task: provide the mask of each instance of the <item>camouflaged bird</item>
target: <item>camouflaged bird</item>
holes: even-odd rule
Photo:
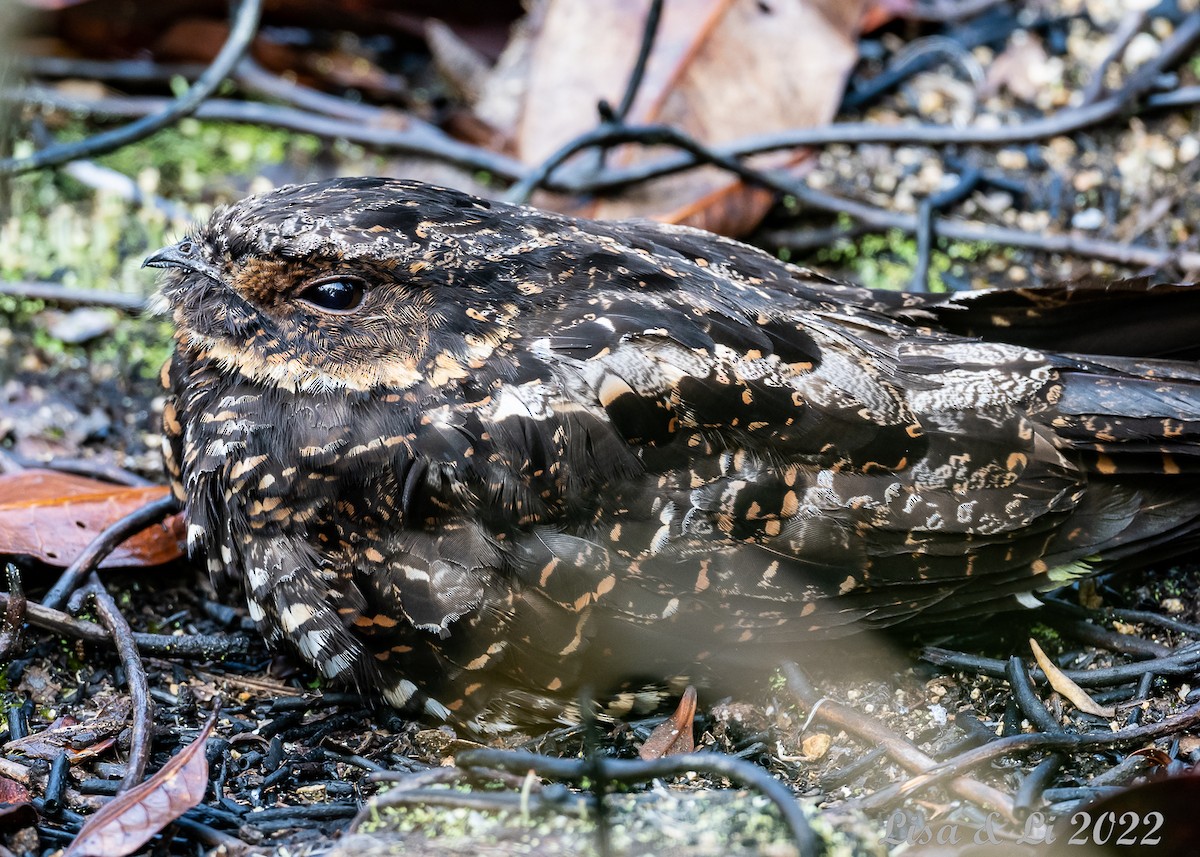
[[[1194,547],[1200,513],[1200,316],[1196,290],[1140,283],[928,297],[846,287],[750,247],[696,230],[646,222],[592,222],[501,204],[410,181],[358,178],[281,188],[217,211],[206,226],[146,262],[167,269],[158,299],[177,324],[176,351],[165,371],[165,463],[188,518],[188,539],[222,590],[244,590],[249,613],[272,644],[288,644],[330,679],[352,683],[402,709],[492,732],[577,716],[570,705],[581,684],[603,689],[633,679],[701,678],[794,654],[808,642],[878,626],[983,615],[1093,570]],[[611,703],[616,714],[658,697],[625,692]]]

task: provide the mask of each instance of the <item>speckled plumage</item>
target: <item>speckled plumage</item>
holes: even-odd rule
[[[1200,504],[1200,375],[1197,350],[1197,292],[1138,283],[939,298],[853,289],[706,232],[642,222],[590,222],[480,200],[446,188],[386,179],[344,179],[278,190],[218,211],[204,228],[148,262],[168,269],[159,297],[177,325],[177,350],[166,370],[165,462],[189,521],[189,541],[223,589],[244,589],[250,613],[269,640],[290,645],[330,679],[351,682],[399,707],[488,731],[565,718],[579,685],[698,675],[757,661],[765,668],[806,641],[878,626],[982,614],[1089,570],[1194,545]],[[330,311],[314,282],[357,306]],[[1158,307],[1173,313],[1173,325],[1140,330]],[[1106,357],[1055,353],[1091,346]]]

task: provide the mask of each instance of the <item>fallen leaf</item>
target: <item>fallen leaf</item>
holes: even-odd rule
[[[1098,704],[1078,685],[1068,677],[1049,659],[1036,641],[1032,637],[1029,641],[1036,661],[1045,674],[1052,688],[1073,704],[1078,709],[1086,713],[1108,718],[1116,717],[1115,708]]]
[[[130,487],[48,470],[31,469],[0,476],[0,554],[28,554],[57,567],[68,567],[94,538],[107,527],[131,512],[166,495],[166,486]],[[182,518],[177,515],[144,530],[122,543],[99,566],[103,568],[158,565],[181,557],[180,543],[184,537]]]
[[[1153,765],[1163,768],[1169,767],[1173,760],[1171,756],[1163,750],[1152,746],[1132,751],[1129,756],[1141,756],[1147,758]]]
[[[208,785],[208,764],[205,752],[206,742],[214,727],[217,715],[214,711],[195,740],[171,759],[151,778],[108,802],[89,819],[64,853],[62,857],[123,857],[137,850],[163,828],[202,800]]]
[[[980,95],[985,98],[990,98],[1002,91],[1006,90],[1016,98],[1027,103],[1036,103],[1039,95],[1052,81],[1053,73],[1048,70],[1049,58],[1040,40],[1024,31],[1018,31],[1013,37],[1011,44],[991,62]]]
[[[0,804],[14,804],[24,802],[29,800],[30,796],[28,791],[24,785],[8,778],[0,777]]]
[[[81,758],[98,754],[108,747],[98,746],[117,734],[126,727],[132,706],[128,697],[116,696],[93,717],[82,723],[66,723],[11,741],[4,745],[5,752],[17,752],[27,757],[51,760],[64,750],[76,757]],[[75,749],[83,745],[83,750]]]
[[[626,119],[631,124],[661,123],[676,127],[711,146],[743,137],[825,124],[836,114],[848,73],[857,59],[857,30],[868,0],[768,0],[673,0],[666,4],[642,82]],[[485,122],[508,133],[512,152],[527,163],[536,164],[571,138],[597,125],[596,103],[603,98],[615,107],[621,100],[641,42],[650,0],[544,0],[530,5],[530,12],[489,78],[477,110]],[[604,218],[647,216],[741,235],[759,222],[775,198],[712,166],[644,183],[572,213]],[[609,163],[622,166],[663,156],[664,149],[629,145],[612,150]],[[760,169],[807,169],[808,163],[795,164],[795,151],[758,156],[749,163]],[[538,201],[568,208],[566,201],[547,198]]]
[[[27,791],[24,798],[19,801],[7,802],[0,802],[0,832],[10,833],[35,826],[39,820],[38,812],[31,802]]]
[[[688,753],[694,751],[693,724],[696,710],[697,696],[695,688],[688,685],[676,710],[672,716],[657,726],[639,750],[639,757],[644,760],[658,759],[667,756]]]
[[[38,821],[38,814],[31,802],[31,797],[26,787],[20,783],[8,778],[0,778],[0,832],[9,832],[21,830],[36,825]]]

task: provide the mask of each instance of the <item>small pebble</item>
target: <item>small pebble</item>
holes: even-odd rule
[[[1073,228],[1084,230],[1095,230],[1104,225],[1105,220],[1103,212],[1096,208],[1089,208],[1082,211],[1078,212],[1072,217],[1071,224]]]

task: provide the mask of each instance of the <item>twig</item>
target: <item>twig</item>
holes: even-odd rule
[[[1063,670],[1063,674],[1082,687],[1105,687],[1137,679],[1149,671],[1162,675],[1185,675],[1194,672],[1200,661],[1200,646],[1192,645],[1166,657],[1092,670]],[[922,652],[922,659],[941,666],[970,670],[994,677],[1006,677],[1006,665],[1004,661],[961,653],[934,647],[927,647]],[[1041,670],[1033,670],[1034,678],[1045,679]]]
[[[1058,733],[1063,731],[1062,727],[1046,708],[1038,697],[1021,658],[1013,654],[1007,662],[1006,674],[1016,703],[1027,720],[1039,731],[1049,733]]]
[[[436,160],[470,170],[485,171],[501,179],[515,181],[527,171],[523,164],[510,157],[459,141],[401,114],[385,114],[382,110],[376,124],[357,124],[341,119],[284,106],[224,99],[211,99],[198,107],[193,116],[198,119],[278,127],[329,139],[342,139],[377,149]],[[113,97],[97,99],[78,99],[35,86],[12,90],[0,90],[0,100],[34,103],[54,108],[115,116],[135,116],[151,114],[162,109],[170,100],[156,97]],[[384,123],[384,116],[402,120],[405,127],[398,128]]]
[[[1157,723],[1118,730],[1078,734],[1058,733],[1031,733],[999,738],[988,744],[967,751],[905,782],[880,791],[858,802],[858,807],[864,810],[880,809],[895,801],[908,797],[920,790],[961,774],[979,765],[1007,755],[1040,749],[1051,750],[1079,749],[1097,747],[1111,748],[1122,745],[1152,740],[1172,735],[1200,724],[1200,703],[1196,703],[1177,715],[1170,716]]]
[[[273,98],[306,110],[332,117],[363,123],[378,123],[385,117],[396,113],[375,106],[338,97],[291,81],[267,71],[248,56],[242,59],[235,70],[234,77],[242,87],[252,93]],[[405,115],[404,120],[409,130],[414,131],[419,127],[434,135],[441,136],[442,132],[434,126],[421,122],[411,115]]]
[[[13,460],[23,469],[38,468],[85,476],[107,482],[134,487],[150,487],[155,483],[123,468],[97,460],[81,458],[53,458],[43,461],[22,456],[12,456]]]
[[[246,852],[250,847],[246,842],[222,831],[217,830],[194,819],[189,817],[185,815],[174,820],[173,824],[177,826],[190,837],[204,845],[213,853],[236,857]]]
[[[1162,628],[1191,636],[1200,638],[1200,625],[1185,622],[1150,611],[1144,611],[1120,608],[1114,608],[1107,611],[1114,618],[1129,622],[1152,624]]]
[[[144,299],[134,295],[99,290],[70,288],[47,282],[13,281],[0,281],[0,295],[8,295],[21,298],[37,299],[60,304],[108,307],[128,312],[139,313],[145,309],[146,303]]]
[[[843,109],[859,108],[917,74],[935,67],[935,60],[940,60],[953,66],[964,73],[971,83],[971,115],[975,114],[977,106],[975,93],[984,85],[985,73],[981,65],[966,45],[944,36],[929,36],[911,42],[898,52],[885,70],[848,93],[841,104]]]
[[[1032,142],[1081,130],[1107,121],[1130,107],[1120,94],[1084,107],[1066,109],[1055,114],[1019,124],[994,128],[975,125],[964,128],[930,124],[837,123],[813,128],[797,129],[745,138],[712,148],[712,152],[723,157],[742,158],[763,153],[808,146],[821,147],[837,144],[875,144],[944,146],[957,145],[1000,146]],[[546,189],[569,194],[597,194],[610,193],[652,179],[685,171],[706,162],[704,158],[694,154],[681,154],[619,168],[610,169],[599,175],[575,180],[560,179],[545,184]],[[1133,114],[1153,109],[1165,109],[1200,104],[1200,85],[1146,97],[1139,109],[1130,109]],[[623,142],[636,142],[631,136]]]
[[[641,86],[659,27],[664,0],[651,0],[644,25],[639,50],[624,91],[623,96],[617,108],[612,114],[612,119],[618,122],[624,122],[627,118]]]
[[[1060,754],[1052,754],[1042,761],[1027,775],[1023,778],[1018,788],[1014,801],[1014,809],[1019,819],[1027,817],[1041,801],[1044,790],[1051,779],[1061,767],[1065,757]]]
[[[191,81],[203,74],[205,66],[199,63],[177,64],[166,64],[148,60],[97,60],[74,57],[24,55],[14,57],[14,66],[26,75],[38,77],[65,78],[80,78],[94,80],[117,80],[129,82],[166,82],[178,76]]]
[[[135,510],[103,530],[62,574],[42,600],[42,606],[57,609],[88,574],[123,541],[144,529],[159,522],[178,508],[178,502],[169,494]]]
[[[918,259],[911,281],[912,291],[923,292],[928,290],[929,265],[935,238],[935,212],[952,205],[966,198],[978,185],[982,176],[982,171],[975,167],[968,167],[962,174],[954,186],[933,194],[921,202],[918,213],[917,236]]]
[[[802,809],[786,786],[762,769],[746,761],[715,753],[688,753],[651,760],[625,760],[602,758],[597,760],[607,779],[620,782],[638,782],[659,777],[677,776],[691,772],[707,773],[737,781],[757,790],[777,806],[803,856],[818,854],[818,842]],[[540,776],[577,781],[588,776],[591,766],[586,760],[555,758],[522,751],[475,749],[458,753],[456,763],[462,766],[478,766],[499,768],[516,774],[532,770]]]
[[[133,706],[133,723],[125,775],[122,780],[121,791],[125,791],[141,782],[148,761],[153,735],[153,720],[154,704],[149,692],[147,677],[131,629],[112,597],[104,587],[98,576],[92,571],[85,593],[92,598],[97,614],[114,641],[125,673]]]
[[[12,175],[105,153],[144,138],[194,112],[199,105],[212,94],[232,70],[248,47],[257,29],[263,0],[240,0],[233,18],[228,38],[210,66],[188,90],[165,109],[122,127],[98,134],[78,142],[55,145],[42,149],[27,157],[0,159],[0,175]]]
[[[882,747],[895,762],[910,772],[921,772],[937,768],[938,762],[876,720],[840,703],[820,697],[796,664],[787,661],[781,665],[790,691],[812,712],[810,716],[828,721],[870,744]],[[993,807],[1009,819],[1015,819],[1011,798],[994,788],[964,776],[956,778],[950,785],[957,795],[973,802]]]
[[[1149,16],[1151,6],[1143,8],[1135,8],[1126,12],[1113,36],[1113,44],[1109,51],[1097,66],[1083,94],[1082,105],[1091,104],[1098,100],[1105,92],[1105,78],[1108,67],[1122,55],[1134,37],[1141,29]]]
[[[959,241],[985,242],[1048,252],[1079,255],[1129,266],[1161,269],[1174,264],[1188,271],[1200,270],[1200,252],[1168,250],[1089,238],[1073,234],[1033,233],[1013,228],[971,223],[961,219],[935,218],[934,228],[941,237]],[[802,202],[820,209],[845,214],[875,229],[897,229],[910,234],[916,232],[917,216],[887,210],[865,203],[803,187],[792,191]],[[761,237],[764,241],[787,247],[789,234],[785,229],[765,232]]]
[[[249,638],[242,635],[210,635],[194,634],[179,636],[134,632],[134,640],[141,652],[146,655],[216,659],[243,654],[249,650]],[[27,604],[25,619],[30,625],[92,643],[112,643],[112,638],[102,626],[35,602]],[[9,609],[9,595],[0,592],[0,608]]]
[[[188,223],[194,219],[185,206],[160,196],[144,192],[135,180],[115,170],[108,168],[89,160],[74,160],[63,166],[63,171],[82,184],[93,189],[106,191],[122,199],[140,206],[150,205],[162,212],[164,216],[173,220]]]
[[[913,20],[935,22],[956,22],[977,16],[996,6],[1004,4],[1008,0],[931,0],[931,2],[918,3],[915,9],[908,16]]]
[[[1079,641],[1101,648],[1125,654],[1135,658],[1148,659],[1167,657],[1174,653],[1170,647],[1153,641],[1132,635],[1123,634],[1090,622],[1076,620],[1061,624],[1060,631]]]

